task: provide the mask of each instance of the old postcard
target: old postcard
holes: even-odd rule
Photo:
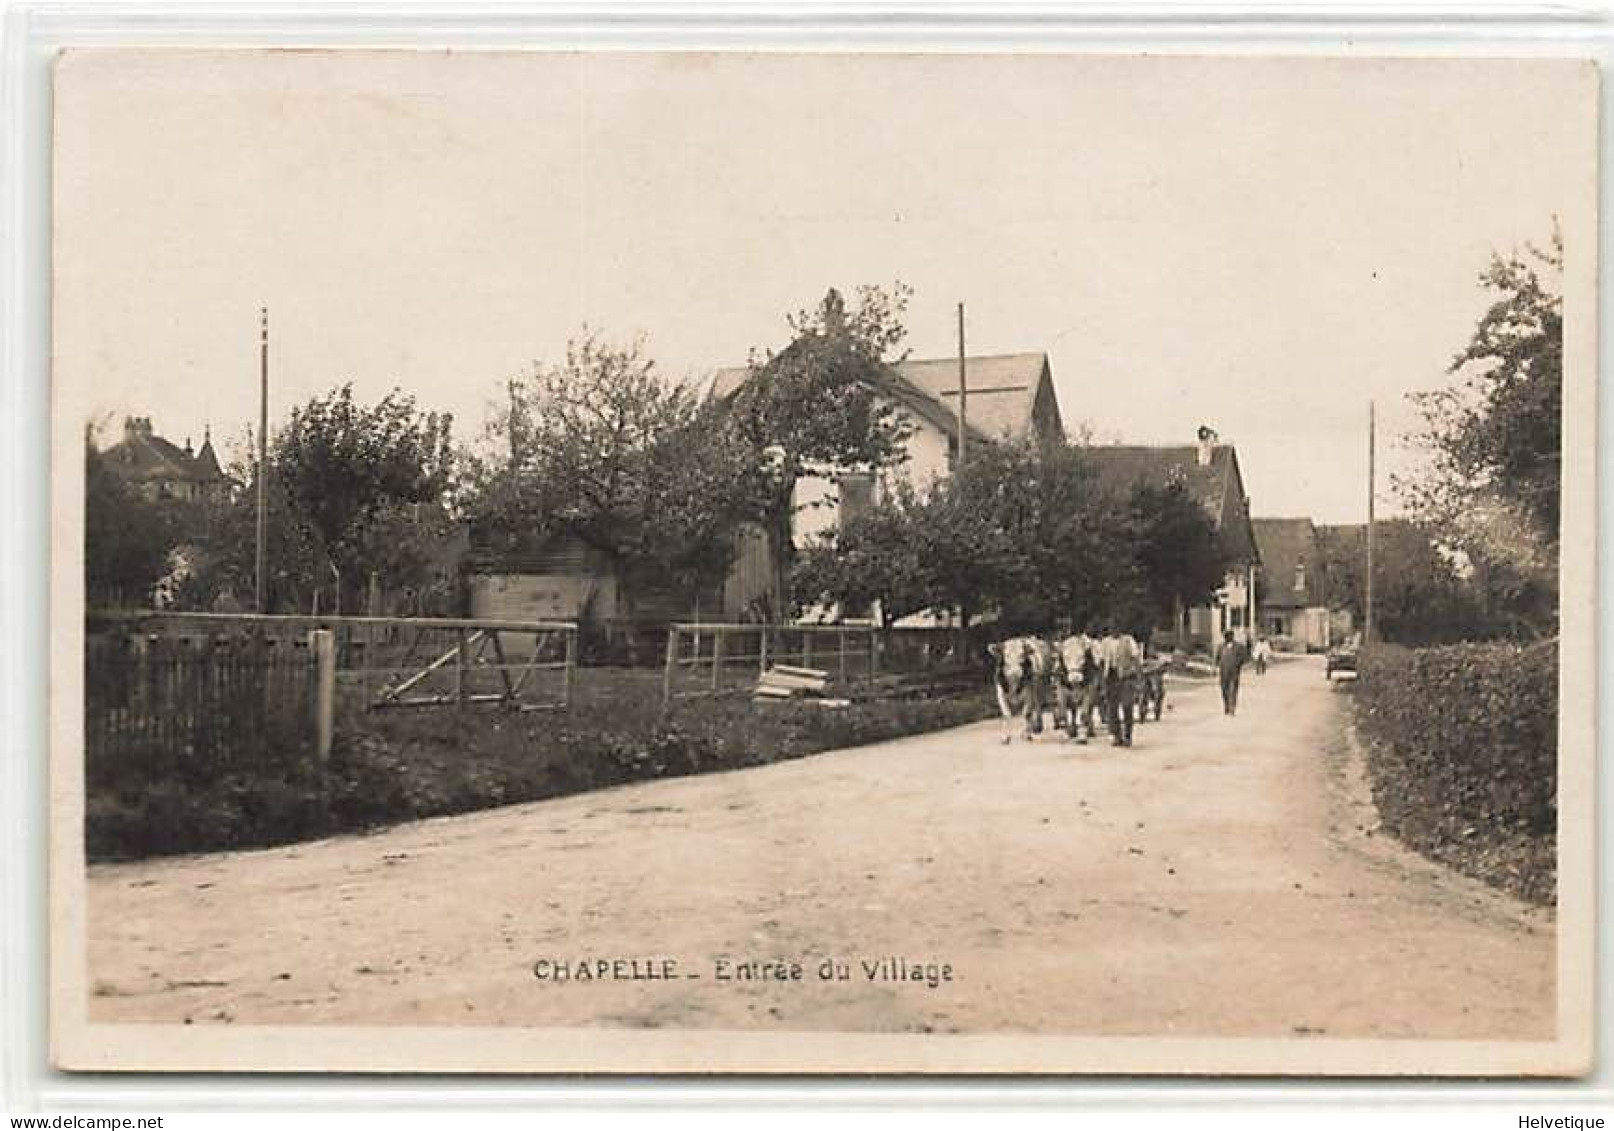
[[[1575,1076],[1590,1067],[1593,1029],[1594,501],[1598,71],[1577,59],[82,49],[58,57],[54,90],[51,1017],[54,1063],[70,1070]]]

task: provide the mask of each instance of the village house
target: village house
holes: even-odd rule
[[[1254,522],[1257,549],[1261,550],[1261,633],[1274,638],[1279,648],[1285,645],[1311,653],[1327,649],[1333,634],[1328,616],[1327,581],[1317,529],[1309,518],[1257,518]]]
[[[1260,557],[1260,632],[1276,639],[1279,647],[1287,643],[1300,650],[1326,650],[1331,642],[1330,614],[1327,606],[1325,566],[1317,530],[1310,518],[1259,518],[1252,521]]]
[[[1221,442],[1213,429],[1200,427],[1194,444],[1157,446],[1099,445],[1087,449],[1088,462],[1095,473],[1100,487],[1124,498],[1139,487],[1163,488],[1180,483],[1204,508],[1214,526],[1229,565],[1223,585],[1211,604],[1186,608],[1172,631],[1185,642],[1209,648],[1229,629],[1241,640],[1249,640],[1257,606],[1257,569],[1261,561],[1235,447]]]
[[[149,500],[209,501],[224,498],[231,483],[220,467],[208,431],[200,449],[194,450],[188,437],[183,448],[154,433],[151,417],[129,417],[125,419],[122,439],[101,453],[104,465],[121,480]]]
[[[904,360],[890,367],[880,394],[910,428],[903,461],[879,476],[830,468],[796,481],[793,499],[792,543],[799,549],[833,532],[872,505],[900,479],[918,488],[949,474],[957,457],[960,378],[958,357]],[[1053,441],[1064,438],[1064,426],[1046,353],[966,356],[964,365],[966,443],[1038,439]],[[766,539],[758,529],[741,533],[741,548],[721,593],[722,614],[732,618],[753,617],[756,610],[783,608]],[[750,376],[747,368],[728,368],[715,374],[710,395],[723,400],[733,396]]]

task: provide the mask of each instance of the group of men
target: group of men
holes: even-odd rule
[[[1163,715],[1165,661],[1149,657],[1132,634],[1103,632],[1071,635],[1052,643],[1037,636],[1019,636],[990,646],[994,664],[994,681],[1004,725],[1003,742],[1010,742],[1013,718],[1023,715],[1026,739],[1042,732],[1044,710],[1052,708],[1054,728],[1065,730],[1071,739],[1084,742],[1096,737],[1095,714],[1105,722],[1116,746],[1131,746],[1135,722],[1146,720],[1152,707],[1156,721]]]

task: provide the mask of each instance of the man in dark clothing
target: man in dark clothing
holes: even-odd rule
[[[1219,650],[1217,661],[1224,712],[1228,716],[1236,715],[1236,711],[1241,671],[1247,659],[1246,648],[1236,640],[1232,631],[1228,629],[1224,634],[1224,640]]]

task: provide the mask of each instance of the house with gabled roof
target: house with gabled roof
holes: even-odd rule
[[[125,483],[148,499],[198,501],[222,498],[229,491],[229,480],[220,467],[208,431],[200,449],[193,449],[189,438],[182,448],[154,432],[151,417],[126,417],[122,439],[102,453],[103,464]]]
[[[964,361],[966,442],[1064,438],[1064,427],[1046,353],[967,356]],[[904,360],[889,367],[881,394],[911,428],[905,447],[906,460],[886,474],[902,476],[917,487],[949,473],[958,451],[959,360],[954,358]],[[797,484],[793,538],[798,546],[836,528],[843,520],[878,498],[880,487],[873,477],[825,469],[822,475],[804,477]],[[741,366],[717,371],[710,392],[717,400],[733,397],[752,372]]]
[[[1325,565],[1317,529],[1310,518],[1258,518],[1252,521],[1261,559],[1259,578],[1261,596],[1259,624],[1263,633],[1308,651],[1326,649],[1331,643],[1330,613],[1327,604]]]
[[[1229,628],[1239,638],[1247,641],[1257,620],[1257,570],[1262,559],[1250,516],[1250,506],[1234,445],[1222,443],[1213,429],[1201,426],[1193,445],[1094,445],[1083,452],[1100,488],[1124,499],[1139,487],[1165,488],[1180,483],[1205,510],[1215,527],[1222,551],[1229,564],[1224,584],[1212,604],[1184,609],[1173,629],[1177,635],[1202,646],[1212,645]]]
[[[960,370],[958,357],[904,360],[887,367],[879,394],[909,426],[904,461],[878,476],[829,468],[797,480],[793,501],[792,541],[798,548],[832,532],[869,507],[900,478],[917,487],[949,474],[957,457]],[[1064,439],[1064,427],[1047,355],[1041,351],[1003,355],[964,357],[965,443]],[[783,608],[765,537],[758,530],[741,533],[740,550],[724,589],[723,608],[728,616],[745,616],[760,608]],[[719,369],[710,387],[713,398],[731,398],[752,374],[748,367]]]

